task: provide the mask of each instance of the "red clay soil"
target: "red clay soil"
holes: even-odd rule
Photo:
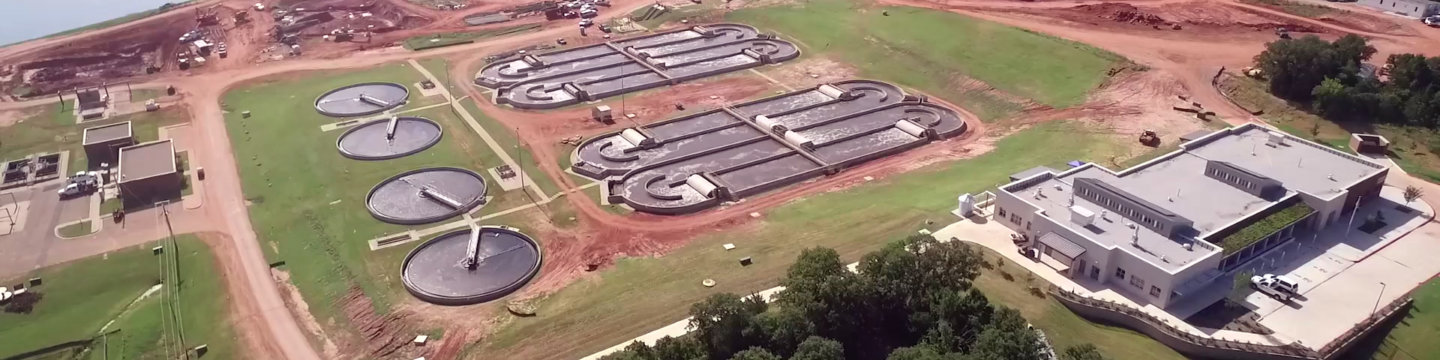
[[[865,177],[881,177],[903,170],[908,163],[970,143],[984,133],[984,124],[972,122],[968,133],[963,137],[925,146],[905,153],[869,162],[834,175],[786,187],[714,209],[682,216],[664,216],[636,212],[628,215],[619,215],[608,212],[587,196],[567,196],[563,199],[578,211],[579,231],[558,230],[543,234],[547,258],[541,276],[527,286],[523,296],[542,294],[562,287],[588,271],[607,266],[619,257],[662,254],[684,244],[698,234],[731,228],[752,220],[751,213],[764,211],[801,197],[835,190],[838,185],[858,183]],[[544,114],[518,111],[495,105],[474,86],[466,86],[464,91],[474,99],[485,114],[514,129],[530,148],[543,172],[567,189],[585,185],[578,183],[560,167],[561,163],[569,164],[570,152],[562,152],[551,146],[534,146],[538,144],[552,144],[581,130],[593,133],[618,130],[632,125],[623,121],[607,127],[584,120],[588,108]],[[642,122],[662,120],[670,114],[676,101],[686,104],[687,109],[700,108],[762,95],[773,87],[755,76],[729,76],[717,80],[683,84],[626,98],[626,108],[654,109],[646,112]],[[451,81],[467,84],[479,63],[477,55],[455,63]],[[616,107],[613,99],[607,104]]]

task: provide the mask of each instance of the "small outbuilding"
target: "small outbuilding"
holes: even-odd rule
[[[89,163],[89,168],[96,168],[102,163],[109,163],[113,164],[118,160],[120,149],[134,144],[132,123],[128,121],[87,128],[83,130],[82,145]]]
[[[1366,154],[1376,154],[1383,155],[1388,152],[1388,147],[1390,143],[1387,138],[1377,134],[1352,134],[1351,138],[1349,142],[1349,147],[1357,153]]]
[[[121,148],[119,152],[119,177],[117,181],[123,198],[126,203],[147,204],[161,200],[178,198],[184,184],[178,168],[173,142],[167,139]]]

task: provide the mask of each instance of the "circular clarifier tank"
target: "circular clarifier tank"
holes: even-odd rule
[[[337,147],[341,154],[350,158],[362,160],[380,160],[398,158],[420,152],[438,143],[443,135],[440,125],[430,120],[417,117],[398,117],[370,122],[352,128],[343,133],[337,141]]]
[[[485,226],[472,229],[459,230],[440,235],[418,246],[407,255],[402,266],[402,280],[407,290],[413,295],[427,302],[445,305],[466,305],[495,300],[518,290],[539,272],[542,257],[539,246],[533,239],[513,228],[497,226]],[[479,237],[471,235],[478,229]]]
[[[401,106],[407,101],[409,93],[405,86],[394,83],[372,82],[351,85],[332,90],[322,95],[316,100],[315,109],[322,114],[333,117],[349,117],[375,114]]]
[[[447,167],[440,167],[412,170],[396,175],[381,182],[372,189],[366,198],[367,208],[373,216],[385,222],[409,225],[431,223],[462,214],[482,205],[485,200],[486,184],[482,176],[470,170]]]

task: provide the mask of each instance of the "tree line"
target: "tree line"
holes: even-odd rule
[[[1303,103],[1309,103],[1314,112],[1328,119],[1340,121],[1378,122],[1440,129],[1440,57],[1427,57],[1417,54],[1395,54],[1387,57],[1384,68],[1388,70],[1388,79],[1383,80],[1364,64],[1376,53],[1376,49],[1360,36],[1350,34],[1329,43],[1312,35],[1293,39],[1282,39],[1271,43],[1255,59],[1258,66],[1269,78],[1269,91],[1278,97]]]
[[[662,338],[652,347],[638,341],[602,360],[971,360],[1049,360],[1051,350],[1017,310],[991,304],[973,282],[987,264],[978,252],[959,241],[941,242],[928,235],[914,235],[864,256],[855,273],[848,270],[836,251],[826,248],[804,249],[780,283],[787,288],[776,295],[775,303],[767,303],[758,296],[743,296],[727,293],[715,294],[690,307],[690,333],[678,338]],[[1065,360],[1101,360],[1105,357],[1091,344],[1066,349],[1057,356]]]

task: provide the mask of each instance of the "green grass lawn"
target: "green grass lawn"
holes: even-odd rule
[[[47,105],[30,109],[35,114],[12,125],[0,128],[0,159],[14,159],[38,153],[58,152],[65,150],[70,151],[67,173],[84,170],[88,163],[81,144],[84,128],[106,125],[124,121],[132,121],[133,133],[137,142],[143,142],[159,140],[158,128],[188,121],[188,116],[185,110],[179,107],[172,107],[153,112],[143,112],[115,117],[102,121],[87,122],[79,125],[75,124],[70,108],[66,108],[62,111],[60,105]]]
[[[1057,108],[1079,105],[1088,93],[1104,81],[1108,70],[1124,61],[1121,57],[1090,46],[948,12],[908,7],[869,7],[842,0],[815,0],[801,5],[742,9],[728,14],[725,19],[750,24],[767,31],[778,31],[783,38],[797,41],[805,53],[829,56],[858,67],[863,77],[895,82],[956,102],[988,121],[1004,117],[1018,110],[1021,106],[984,92],[964,89],[960,84],[967,78],[977,79],[1005,92]]]
[[[1414,307],[1391,328],[1379,330],[1362,341],[1342,359],[1405,360],[1440,359],[1440,342],[1435,341],[1440,338],[1440,279],[1432,279],[1414,291],[1411,295],[1415,300]]]
[[[112,320],[106,331],[119,330],[103,340],[97,338],[89,355],[91,359],[114,358],[119,359],[162,358],[160,317],[163,291],[154,293],[144,300],[134,301],[160,280],[158,258],[149,251],[155,242],[73,262],[40,269],[33,275],[45,279],[44,285],[35,289],[45,295],[31,314],[0,313],[0,358],[69,341],[92,339]],[[210,352],[205,359],[236,359],[236,335],[225,319],[227,312],[226,297],[214,295],[225,292],[212,255],[203,242],[190,235],[179,236],[178,254],[180,267],[179,300],[187,345],[208,344]],[[24,279],[13,279],[7,285]]]
[[[93,232],[90,221],[83,221],[73,224],[64,226],[58,229],[58,232],[61,237],[72,238],[87,235]]]
[[[597,351],[683,318],[688,305],[716,292],[746,293],[773,287],[801,249],[817,246],[832,247],[851,262],[891,240],[923,227],[928,219],[944,225],[956,220],[948,213],[957,194],[988,189],[1006,181],[1009,174],[1040,164],[1062,168],[1065,161],[1105,159],[1120,149],[1103,136],[1074,131],[1078,123],[1050,122],[1000,140],[995,150],[973,159],[943,163],[847,189],[811,196],[762,213],[763,225],[747,225],[724,232],[704,234],[677,251],[658,258],[625,258],[598,277],[587,277],[538,302],[538,317],[513,319],[476,350],[483,358],[572,359]],[[1080,320],[1052,301],[1046,300],[1038,304],[998,302],[1016,307],[1031,306],[1026,316],[1054,318],[1049,322],[1036,322],[1055,337],[1066,337],[1066,342],[1095,342],[1110,354],[1172,354],[1142,335],[1099,326]],[[734,259],[752,256],[755,264],[739,268]],[[699,282],[708,278],[719,282],[715,288],[704,288]],[[1062,149],[1045,145],[1063,142],[1076,145]],[[725,252],[720,244],[735,243],[738,249]],[[1015,300],[1039,301],[1027,294]],[[596,324],[604,324],[605,332],[595,332]]]
[[[534,157],[528,148],[538,144],[521,144],[515,133],[515,129],[508,129],[502,123],[487,116],[479,110],[478,106],[472,101],[489,101],[485,99],[470,99],[462,102],[463,108],[473,116],[481,127],[494,138],[497,143],[518,163],[536,184],[548,195],[552,195],[562,190],[553,180],[539,169]],[[541,144],[537,146],[545,146]]]
[[[456,45],[470,43],[480,40],[537,30],[541,27],[541,24],[526,24],[478,31],[449,33],[417,36],[409,38],[403,41],[403,47],[410,50],[418,51],[422,50]]]
[[[270,261],[285,261],[292,280],[304,296],[312,313],[333,331],[354,331],[346,326],[335,302],[354,286],[366,292],[380,313],[388,312],[395,296],[405,293],[395,276],[403,254],[419,243],[371,252],[365,241],[382,235],[406,231],[407,227],[382,223],[365,211],[364,198],[373,185],[404,170],[437,166],[455,166],[477,171],[493,182],[485,169],[501,164],[498,157],[449,107],[438,107],[404,114],[432,119],[444,128],[444,138],[439,144],[418,154],[386,161],[359,161],[342,157],[334,147],[341,130],[320,132],[319,125],[336,121],[315,113],[312,102],[317,95],[335,87],[363,81],[388,81],[412,85],[422,76],[406,64],[389,64],[360,71],[316,73],[282,78],[234,90],[225,95],[227,125],[235,151],[246,198],[251,202],[250,217]],[[520,191],[502,192],[498,186],[491,187],[487,195],[496,197],[484,207],[490,211],[528,204],[530,198]],[[242,119],[234,109],[252,110],[250,119]],[[419,92],[412,89],[412,104]]]

